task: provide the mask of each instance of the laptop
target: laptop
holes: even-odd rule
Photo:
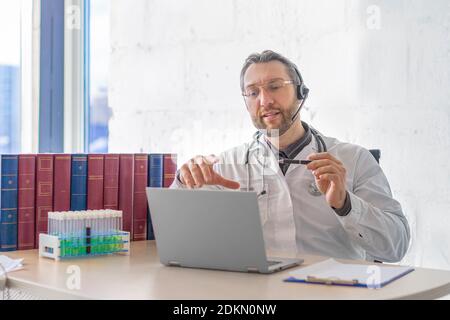
[[[267,258],[256,192],[215,191],[153,188],[148,187],[146,191],[157,248],[161,263],[168,266],[173,266],[246,272],[271,273],[299,265],[304,261],[300,259],[274,258]]]

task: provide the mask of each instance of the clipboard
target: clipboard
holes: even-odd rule
[[[379,289],[415,270],[411,267],[390,266],[380,265],[346,264],[338,262],[333,259],[329,259],[322,262],[298,269],[290,273],[290,277],[283,280],[286,282],[294,282],[334,286],[347,286]]]

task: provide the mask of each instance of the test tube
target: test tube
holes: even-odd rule
[[[72,254],[72,240],[71,242],[72,234],[72,216],[71,212],[67,212],[65,217],[66,227],[66,252],[68,256],[71,256]]]
[[[48,212],[48,224],[47,222],[48,228],[48,234],[51,235],[52,235],[53,231],[53,221],[52,214],[53,214],[52,212]]]
[[[65,212],[61,212],[60,215],[60,230],[61,252],[61,256],[66,256],[67,254],[67,242],[66,238],[67,234],[67,222],[66,224],[67,217]]]
[[[91,240],[92,222],[92,215],[88,212],[86,210],[85,214],[85,218],[86,222],[85,221],[86,245],[86,253],[89,254],[91,253]]]
[[[91,212],[92,216],[92,235],[93,233],[92,242],[92,253],[96,254],[99,250],[98,249],[98,214],[95,212]]]
[[[102,253],[103,253],[107,252],[108,248],[107,244],[108,240],[107,231],[108,218],[107,214],[105,210],[103,210],[100,212],[102,219],[101,217],[102,229],[102,236],[103,234],[102,241],[103,239]]]
[[[81,255],[81,246],[82,244],[80,231],[81,229],[81,224],[82,220],[81,219],[82,217],[79,212],[75,213],[74,214],[74,222],[75,228],[74,233],[75,239],[74,243],[75,247],[74,254],[77,256]]]

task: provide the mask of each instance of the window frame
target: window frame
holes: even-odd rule
[[[89,75],[89,55],[89,12],[90,0],[65,0],[64,6],[65,18],[64,33],[65,37],[64,44],[64,119],[64,152],[69,153],[83,153],[87,151],[87,144],[89,125],[89,115],[88,111],[89,103]]]

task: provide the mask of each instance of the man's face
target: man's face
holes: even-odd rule
[[[292,80],[285,65],[278,61],[273,61],[266,63],[260,63],[252,64],[247,70],[244,77],[244,91],[253,93],[253,97],[245,97],[248,111],[256,128],[260,130],[267,130],[267,135],[272,136],[277,135],[277,130],[279,136],[283,135],[292,125],[292,118],[297,110],[299,103],[296,96],[296,88],[295,84],[285,84],[281,87],[275,87],[270,84],[275,83],[283,83],[283,81]]]

